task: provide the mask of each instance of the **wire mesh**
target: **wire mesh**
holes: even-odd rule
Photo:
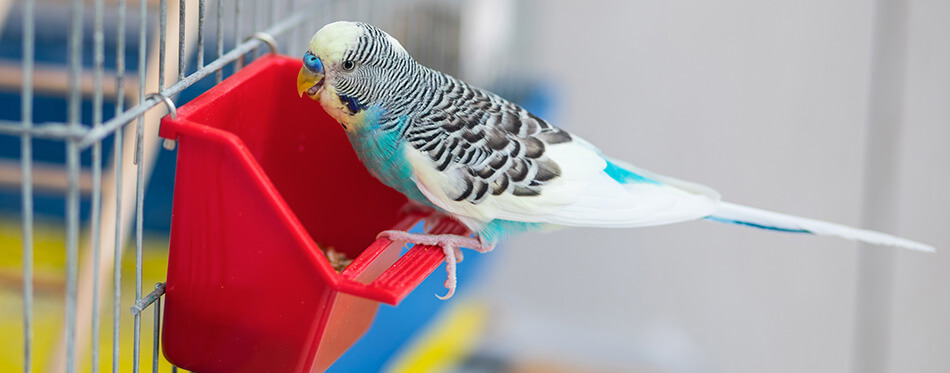
[[[22,19],[20,62],[20,120],[0,119],[0,135],[19,137],[20,197],[22,255],[23,372],[38,371],[38,360],[47,358],[35,354],[34,223],[34,144],[37,139],[61,142],[65,150],[64,220],[65,242],[65,316],[59,348],[51,354],[48,371],[83,372],[86,360],[90,371],[119,371],[123,354],[132,356],[132,371],[137,373],[142,365],[143,313],[153,312],[151,370],[157,373],[162,358],[159,350],[162,284],[149,294],[143,296],[145,187],[156,159],[157,122],[166,111],[150,109],[204,81],[218,82],[266,52],[267,36],[273,36],[286,54],[301,54],[310,35],[323,24],[340,19],[369,21],[393,32],[422,62],[455,74],[458,69],[458,22],[464,1],[320,1],[286,0],[271,2],[257,0],[171,1],[140,0],[136,2],[93,0],[91,8],[82,0],[69,1],[67,25],[51,24],[46,16],[39,25],[43,30],[61,29],[68,46],[64,66],[68,79],[62,95],[66,102],[66,120],[35,122],[37,4],[55,8],[59,3],[23,0],[9,16]],[[134,250],[134,292],[132,325],[123,324],[123,242],[130,237]],[[101,346],[102,302],[108,302],[107,283],[111,276],[111,318],[111,348]],[[122,330],[132,326],[132,345],[123,347]],[[91,190],[80,186],[85,174],[91,174]],[[91,104],[83,104],[88,98],[87,81],[91,81]],[[86,39],[91,29],[92,47],[86,49]],[[114,104],[114,111],[107,113],[106,104]],[[91,117],[84,119],[83,110],[91,110]],[[114,50],[107,51],[107,41],[114,43]],[[108,138],[112,141],[111,151],[105,146]],[[111,349],[111,359],[103,357]],[[87,153],[92,161],[82,160]],[[86,161],[91,171],[83,170]]]

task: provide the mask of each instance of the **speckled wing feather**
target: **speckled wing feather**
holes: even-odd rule
[[[433,203],[473,225],[498,219],[525,222],[564,225],[611,226],[646,226],[700,218],[710,214],[718,201],[718,194],[708,189],[688,190],[653,179],[647,179],[612,163],[596,148],[585,141],[547,123],[519,106],[491,93],[470,86],[443,74],[445,80],[432,99],[432,104],[408,126],[405,137],[412,150],[407,152],[419,190]]]
[[[448,197],[454,201],[466,201],[477,204],[492,195],[496,196],[508,193],[518,196],[533,196],[541,194],[543,185],[560,176],[561,172],[560,166],[545,154],[549,146],[571,141],[571,136],[566,132],[550,125],[521,107],[493,94],[470,86],[446,75],[446,83],[434,99],[434,104],[427,112],[415,119],[406,136],[411,146],[427,155],[435,163],[437,171],[453,174],[457,180],[447,191]]]

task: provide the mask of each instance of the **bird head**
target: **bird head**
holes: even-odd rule
[[[350,132],[356,132],[365,124],[366,115],[370,108],[378,104],[381,98],[386,92],[385,85],[398,78],[401,70],[397,68],[405,59],[412,59],[395,38],[373,26],[364,23],[340,21],[328,24],[315,33],[309,43],[308,49],[303,58],[303,66],[297,76],[297,90],[301,96],[306,95],[312,99],[320,101],[324,109]]]

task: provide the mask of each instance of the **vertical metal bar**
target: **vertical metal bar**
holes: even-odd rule
[[[223,13],[221,4],[223,0],[216,0],[216,10],[217,14],[216,29],[216,58],[219,59],[223,56],[223,44],[222,25]],[[219,69],[216,73],[216,82],[219,83],[223,80],[223,71]]]
[[[862,224],[866,228],[883,231],[894,231],[896,227],[895,217],[898,210],[896,198],[899,190],[897,175],[903,96],[905,92],[905,69],[908,2],[904,0],[880,0],[875,2],[875,12],[869,93],[869,109],[865,155],[865,164]],[[891,316],[895,251],[869,247],[863,244],[864,249],[859,252],[856,306],[855,313],[853,372],[879,373],[888,371],[891,354],[890,339]]]
[[[276,0],[271,3],[269,7],[271,10],[271,18],[267,28],[269,28],[278,23],[279,16],[283,13],[281,12],[286,9],[282,4],[287,0]],[[261,52],[261,55],[265,55],[268,51],[263,51],[265,52]],[[278,40],[283,37],[275,36]]]
[[[166,38],[167,30],[167,0],[161,0],[160,3],[159,30],[160,34],[159,41],[159,69],[158,86],[159,91],[163,90],[165,86],[164,82],[165,78],[166,47],[167,42]]]
[[[296,14],[302,11],[308,13],[309,17],[307,22],[302,22],[296,25],[295,36],[296,42],[295,47],[284,50],[291,55],[302,54],[308,47],[310,26],[313,22],[315,17],[315,6],[308,6],[308,2],[300,0],[293,0],[293,11],[289,14]]]
[[[99,282],[100,262],[101,209],[102,145],[100,140],[93,144],[92,153],[92,222],[91,226],[92,234],[93,266],[93,284],[91,340],[91,372],[96,373],[99,367],[100,317],[100,306],[99,302],[100,294]],[[103,22],[104,0],[95,0],[94,60],[94,78],[93,127],[101,127],[103,118],[103,106],[104,54],[104,39]]]
[[[235,0],[235,25],[234,29],[235,47],[239,45],[242,41],[242,34],[243,36],[242,27],[241,0]],[[241,58],[235,61],[235,70],[242,69],[244,60],[245,59]]]
[[[75,342],[77,325],[76,320],[78,259],[79,203],[79,149],[75,140],[70,139],[67,143],[67,179],[69,187],[67,192],[66,211],[67,238],[66,249],[67,264],[66,311],[66,354],[66,372],[76,372],[76,359]]]
[[[140,175],[144,174],[142,161],[139,161],[137,165],[136,188],[136,233],[135,242],[136,248],[135,271],[135,302],[142,298],[142,279],[141,272],[142,268],[141,251],[141,231],[140,218],[141,204],[138,195],[141,189],[139,183],[142,181]],[[139,372],[141,328],[141,318],[140,314],[136,314],[133,319],[134,334],[133,347],[133,372]],[[142,134],[144,131],[144,118],[140,116],[137,120],[136,137],[136,155],[140,160],[143,156],[142,151]]]
[[[160,295],[153,304],[154,312],[153,347],[153,356],[152,354],[153,362],[152,369],[153,373],[158,373],[159,361],[159,356],[161,316],[162,308],[161,309],[162,299]],[[154,288],[158,288],[163,285],[159,283]]]
[[[141,185],[144,179],[143,148],[144,122],[143,116],[137,117],[137,124],[135,140],[135,158],[139,160],[136,165],[136,185],[135,248],[135,301],[138,302],[142,297],[142,205],[143,199],[141,196],[143,189]],[[136,313],[133,320],[134,328],[133,353],[133,372],[139,372],[141,333],[141,315]],[[142,100],[143,94],[140,98],[140,105]]]
[[[443,71],[450,68],[447,64],[447,50],[449,45],[450,32],[437,33],[438,42],[434,43],[435,47],[433,51],[435,64],[440,67]],[[436,6],[433,22],[437,26],[445,26],[453,24],[448,22],[449,14],[448,5],[441,3]]]
[[[362,13],[363,3],[359,2],[353,2],[347,7],[349,8],[347,14],[349,15],[349,19],[353,19],[355,21],[370,22],[365,17],[365,13]],[[436,7],[430,2],[427,6],[434,9]]]
[[[135,151],[134,159],[137,166],[137,176],[136,193],[137,197],[136,212],[136,248],[135,299],[136,303],[142,296],[141,261],[141,214],[142,210],[141,201],[138,197],[141,190],[141,180],[144,173],[142,141],[144,130],[144,116],[138,116],[136,126]],[[139,56],[138,66],[139,82],[138,104],[144,103],[146,80],[146,44],[147,0],[140,0]],[[133,318],[133,372],[137,373],[139,369],[141,329],[141,314],[136,314]]]
[[[121,220],[122,182],[123,138],[123,129],[115,131],[113,156],[114,160],[115,186],[116,205],[115,210],[115,234],[113,264],[113,292],[112,373],[118,373],[119,365],[120,325],[121,279]],[[126,19],[126,0],[118,0],[118,23],[116,55],[116,97],[115,116],[121,114],[124,108],[125,45]]]
[[[204,26],[206,17],[205,16],[205,0],[199,0],[199,14],[197,50],[197,69],[201,70],[200,69],[204,67]],[[237,0],[236,3],[240,3]]]
[[[78,127],[80,120],[81,89],[80,84],[82,63],[81,58],[81,54],[83,26],[83,2],[80,0],[73,0],[71,10],[71,24],[68,55],[69,57],[70,71],[68,111],[68,120],[70,124]]]
[[[67,275],[66,298],[66,372],[75,372],[77,368],[76,354],[77,312],[78,272],[79,200],[79,148],[75,140],[69,140],[67,144],[67,176],[68,186],[66,204],[66,269]],[[70,91],[68,105],[68,121],[71,126],[78,128],[80,124],[81,82],[81,49],[83,37],[83,1],[75,0],[72,3],[71,27],[69,45],[70,81]]]
[[[112,372],[114,373],[119,371],[120,320],[121,286],[122,241],[121,214],[122,194],[123,142],[123,129],[115,131],[114,146],[113,155],[114,153],[116,207],[113,266],[113,359]]]
[[[267,26],[270,27],[277,23],[278,13],[279,8],[278,4],[279,0],[275,0],[275,1],[270,3],[268,7],[269,22]]]
[[[306,23],[306,31],[304,36],[305,38],[304,42],[309,43],[311,37],[318,29],[323,24],[322,21],[328,14],[329,2],[324,2],[320,10],[312,13],[312,15]],[[316,8],[307,7],[310,9],[314,9]],[[298,52],[302,54],[302,51]]]
[[[186,0],[179,0],[179,23],[178,54],[178,81],[183,80],[185,75],[185,34]]]
[[[143,223],[144,185],[144,162],[142,161],[144,156],[144,120],[143,116],[139,116],[137,124],[136,143],[136,155],[140,161],[138,162],[136,170],[136,192],[135,241],[136,252],[135,265],[135,272],[136,294],[135,299],[137,303],[142,297],[142,275]],[[140,349],[141,327],[141,314],[136,314],[134,321],[135,325],[134,358],[135,362],[134,371],[137,372],[139,368],[138,365]]]
[[[114,153],[116,209],[113,273],[113,366],[112,373],[117,373],[119,368],[120,321],[121,283],[122,242],[121,215],[122,196],[123,140],[123,129],[115,131],[114,146]]]
[[[253,14],[253,27],[252,32],[257,32],[262,30],[262,18],[264,14],[260,7],[260,0],[253,0],[252,6],[253,8],[252,12]],[[256,58],[258,56],[256,50],[251,53],[252,58]]]
[[[353,19],[359,21],[368,22],[372,21],[367,17],[366,6],[365,8],[366,2],[354,2],[353,4],[354,10],[353,14]],[[435,11],[438,11],[438,5],[434,4],[430,4],[429,6],[435,8]]]
[[[300,35],[303,28],[299,25],[290,30],[289,36],[289,45],[292,47],[287,50],[293,51],[300,47]],[[297,9],[297,4],[296,0],[288,0],[286,10],[286,14],[294,14]]]
[[[261,12],[264,16],[264,20],[262,21],[265,25],[270,26],[269,22],[271,18],[270,14],[274,12],[274,8],[273,4],[269,4],[266,0],[264,3],[264,8],[268,11],[265,13],[266,12]]]
[[[121,114],[124,109],[124,101],[125,97],[124,76],[126,71],[125,62],[125,55],[126,11],[127,9],[126,0],[118,0],[117,9],[118,13],[118,17],[116,49],[116,95],[115,116]],[[116,157],[120,156],[120,153],[115,153]]]
[[[23,182],[21,186],[22,210],[23,284],[23,307],[24,373],[32,372],[33,316],[33,220],[32,171],[32,143],[30,135],[27,130],[21,137],[21,170]],[[35,27],[34,22],[35,0],[27,0],[24,7],[22,48],[23,58],[23,81],[21,95],[21,111],[23,127],[28,130],[32,127],[33,81],[33,76],[35,37],[34,33]]]

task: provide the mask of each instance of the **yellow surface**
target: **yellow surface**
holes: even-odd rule
[[[34,231],[34,267],[33,372],[47,372],[52,361],[52,355],[61,336],[65,314],[65,228],[58,222],[36,221]],[[22,372],[24,362],[21,229],[19,220],[0,220],[0,337],[0,372]],[[135,263],[134,244],[126,244],[122,264],[122,289],[120,309],[120,333],[119,356],[120,371],[132,371],[133,358],[133,318],[129,310],[134,298],[134,271]],[[143,252],[143,295],[151,291],[155,283],[164,281],[167,264],[167,237],[146,237]],[[113,283],[110,269],[109,279],[102,293],[99,348],[99,371],[111,371],[112,361]],[[140,368],[144,371],[151,371],[152,361],[154,306],[142,313]],[[91,372],[91,341],[87,341],[84,355],[79,358],[79,372]],[[171,365],[160,355],[160,371],[170,371]],[[78,322],[91,324],[93,320],[79,320]],[[88,242],[82,236],[80,243]]]
[[[471,302],[462,302],[449,309],[447,313],[437,322],[432,325],[413,347],[392,364],[391,371],[397,373],[434,372],[445,371],[459,364],[464,358],[468,356],[481,338],[486,324],[488,312],[484,305]]]

